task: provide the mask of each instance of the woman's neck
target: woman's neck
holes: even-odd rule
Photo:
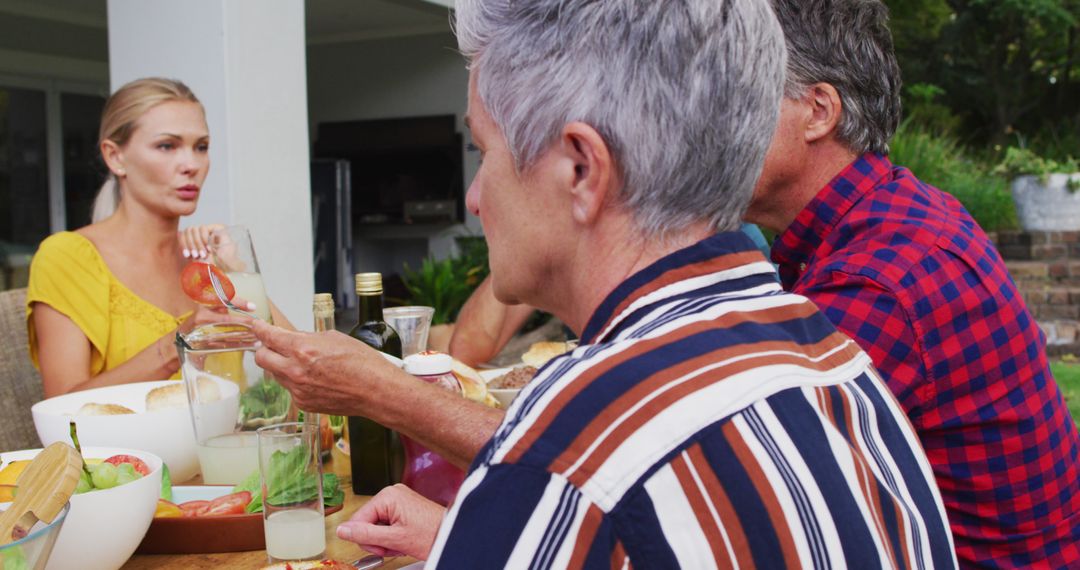
[[[179,217],[166,217],[153,213],[138,205],[134,205],[121,201],[114,215],[103,222],[111,232],[125,243],[134,244],[139,244],[140,249],[148,247],[151,251],[169,254],[178,251],[178,237]]]

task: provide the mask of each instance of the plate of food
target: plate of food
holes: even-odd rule
[[[157,510],[148,530],[137,550],[139,554],[186,554],[248,551],[265,549],[261,495],[250,490],[251,483],[247,481],[235,487],[214,485],[200,486],[177,486],[173,488],[173,501],[159,500]],[[342,510],[344,497],[336,475],[326,473],[323,484],[328,488],[324,493],[324,507],[326,516]],[[258,473],[254,473],[254,486],[258,486]]]
[[[503,409],[507,409],[523,387],[531,381],[539,369],[550,360],[569,351],[574,346],[566,342],[539,342],[533,344],[530,348],[522,357],[522,363],[516,366],[484,370],[480,371],[480,375],[487,381],[488,392],[493,395]]]

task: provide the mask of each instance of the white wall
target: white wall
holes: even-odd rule
[[[454,114],[457,118],[457,127],[467,142],[469,136],[463,122],[466,110],[468,78],[464,60],[456,51],[456,42],[448,27],[445,34],[414,36],[325,45],[308,46],[308,81],[309,111],[312,141],[319,122]],[[405,236],[399,232],[391,239],[358,238],[355,248],[355,266],[357,270],[398,272],[405,261],[415,268],[426,253],[417,240],[428,239],[427,254],[440,258],[452,254],[454,235],[481,233],[479,219],[467,213],[467,224],[454,226],[431,235],[421,232]],[[476,171],[478,156],[463,149],[466,189]],[[357,234],[371,234],[380,231],[375,228],[354,228]]]
[[[178,78],[189,85],[205,105],[211,136],[211,170],[203,189],[198,212],[184,224],[222,222],[246,225],[251,230],[269,295],[296,325],[309,329],[313,279],[305,53],[304,8],[302,0],[108,0],[111,85],[114,89],[132,79],[154,75]]]

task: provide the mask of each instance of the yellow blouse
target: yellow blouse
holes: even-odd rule
[[[88,338],[92,346],[90,372],[92,376],[119,366],[163,336],[172,331],[189,316],[190,312],[176,317],[138,296],[114,276],[91,241],[75,232],[60,232],[45,239],[32,259],[28,286],[26,315],[29,337],[30,355],[35,365],[39,367],[36,333],[32,317],[34,303],[44,303],[71,319]],[[172,377],[179,378],[179,371]]]

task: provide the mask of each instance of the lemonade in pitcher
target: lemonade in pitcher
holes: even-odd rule
[[[268,425],[295,420],[295,416],[289,392],[261,370],[254,360],[256,341],[248,326],[240,324],[207,325],[197,328],[187,335],[177,335],[177,345],[181,360],[181,371],[188,393],[200,464],[205,484],[237,484],[258,469],[258,449],[254,430]]]

